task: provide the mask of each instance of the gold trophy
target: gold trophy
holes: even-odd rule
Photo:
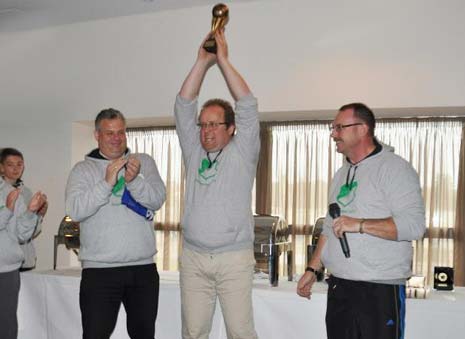
[[[214,37],[215,33],[219,30],[223,29],[229,20],[229,9],[225,4],[219,3],[214,6],[212,10],[212,20],[210,36],[204,43],[203,47],[207,52],[211,53],[216,54],[217,50],[217,46]]]

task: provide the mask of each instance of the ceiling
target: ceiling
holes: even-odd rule
[[[152,12],[202,6],[218,4],[218,0],[0,0],[0,32],[7,32],[37,29],[53,26],[123,16]],[[238,2],[249,2],[254,0],[226,0],[225,3]]]

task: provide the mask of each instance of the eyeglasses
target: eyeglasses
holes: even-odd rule
[[[351,123],[353,124],[348,124],[344,125],[340,124],[334,125],[331,124],[327,127],[329,127],[330,132],[337,131],[335,132],[340,132],[345,128],[359,125],[363,125],[365,123]]]
[[[216,129],[221,125],[227,125],[227,123],[225,122],[209,122],[205,123],[197,123],[197,127],[198,126],[202,129]]]

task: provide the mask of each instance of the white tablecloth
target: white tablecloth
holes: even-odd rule
[[[21,286],[18,312],[19,330],[19,339],[81,339],[79,300],[80,269],[72,270],[40,272],[27,272],[21,274]],[[256,327],[259,337],[263,339],[299,339],[304,338],[321,339],[326,338],[324,318],[326,305],[325,285],[318,285],[310,301],[299,297],[295,293],[296,282],[280,281],[279,287],[269,287],[266,280],[254,282],[253,301]],[[458,288],[453,292],[431,292],[426,300],[408,299],[407,304],[406,339],[446,339],[463,338],[465,331],[465,288]],[[161,272],[159,310],[156,326],[156,339],[179,339],[181,327],[178,274],[170,272]],[[218,305],[214,319],[210,339],[226,339],[221,312]],[[125,326],[126,316],[122,306],[112,339],[128,338]]]

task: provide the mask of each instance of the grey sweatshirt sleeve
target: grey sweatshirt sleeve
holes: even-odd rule
[[[80,222],[93,215],[104,205],[109,202],[112,188],[104,179],[101,174],[97,173],[95,169],[83,162],[77,164],[72,170],[68,179],[65,194],[65,204],[66,214],[70,216],[74,221]],[[102,178],[94,185],[89,179],[89,177],[94,175]]]
[[[259,156],[260,146],[260,137],[259,139],[260,129],[258,115],[258,105],[257,100],[251,93],[240,98],[236,103],[236,124],[237,132],[233,139],[238,147],[240,153],[247,161],[246,163],[256,164]]]
[[[183,159],[186,166],[187,167],[190,157],[193,151],[200,143],[199,130],[196,125],[197,119],[198,103],[197,99],[191,101],[183,98],[178,93],[176,100],[174,109],[176,124],[176,129],[181,146]]]
[[[28,205],[33,195],[32,191],[27,187],[25,186],[23,186],[21,190],[23,191],[21,193],[24,199],[25,204]],[[42,217],[38,215],[37,222],[33,233],[32,238],[34,238],[41,232],[42,228],[42,223],[43,217]]]
[[[410,241],[422,238],[426,229],[425,222],[425,209],[420,186],[418,175],[409,163],[402,159],[402,161],[398,162],[395,166],[390,168],[388,174],[384,177],[385,181],[382,186],[387,197],[387,202],[392,213],[392,216],[397,227],[398,241]]]
[[[4,205],[2,206],[0,206],[0,231],[6,229],[9,221],[13,215],[13,212],[10,210]]]
[[[9,221],[13,215],[13,212],[9,209],[7,208],[6,203],[6,199],[8,194],[8,190],[6,188],[6,184],[0,176],[0,230],[3,230],[7,228],[7,225]]]
[[[16,217],[16,235],[19,241],[22,242],[29,240],[32,236],[36,227],[38,222],[38,215],[28,210],[24,200],[20,195],[16,201],[14,214]]]
[[[17,217],[17,237],[20,242],[24,242],[28,240],[32,237],[37,225],[39,217],[36,214],[29,211],[25,211]]]
[[[131,182],[126,185],[128,189],[135,200],[147,208],[153,210],[157,210],[164,204],[166,197],[166,191],[165,186],[160,176],[154,160],[150,156],[143,154],[139,154],[138,156],[141,162],[140,174]]]

